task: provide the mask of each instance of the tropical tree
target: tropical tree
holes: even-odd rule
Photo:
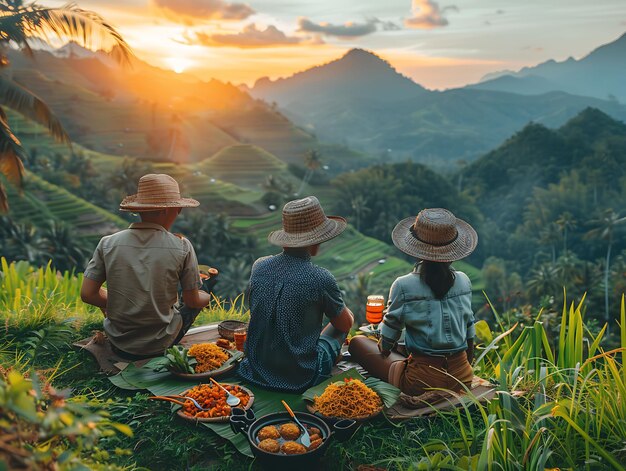
[[[309,182],[315,171],[319,170],[322,164],[321,157],[320,153],[316,150],[313,149],[308,151],[305,155],[304,159],[306,168],[307,169],[301,183],[296,195],[300,195],[304,188],[307,183]]]
[[[578,225],[572,214],[568,211],[562,213],[555,222],[558,227],[562,230],[563,242],[563,253],[567,253],[567,240],[568,230],[574,229]]]
[[[70,271],[84,264],[90,254],[90,249],[84,239],[78,238],[69,226],[59,221],[51,221],[41,232],[44,243],[52,261],[52,265],[59,271]]]
[[[534,270],[531,274],[530,278],[527,283],[528,292],[530,296],[537,298],[542,298],[545,296],[555,296],[562,290],[562,286],[560,286],[558,269],[555,265],[548,263],[544,263]]]
[[[355,226],[358,232],[361,228],[361,223],[363,216],[371,211],[367,205],[367,201],[363,194],[357,194],[352,198],[350,202],[354,217],[355,217]]]
[[[605,210],[599,218],[594,219],[589,222],[589,225],[596,226],[583,236],[587,239],[595,239],[607,241],[607,248],[604,271],[605,308],[605,320],[607,323],[607,333],[610,327],[609,300],[609,285],[610,263],[611,251],[614,240],[614,236],[620,225],[626,223],[626,217],[621,217],[610,208]]]
[[[551,248],[552,261],[553,265],[556,261],[556,244],[561,240],[561,234],[558,227],[556,223],[549,224],[542,229],[539,235],[540,236],[539,240],[540,244],[545,245]]]
[[[114,56],[122,63],[128,63],[133,55],[130,48],[117,31],[96,13],[81,9],[72,4],[57,8],[51,8],[32,3],[26,3],[22,0],[0,0],[0,72],[9,67],[10,63],[7,53],[8,47],[15,45],[28,55],[32,56],[31,42],[38,40],[49,43],[51,35],[63,41],[75,40],[90,48],[93,42],[104,46],[113,45]],[[4,107],[13,109],[46,127],[53,137],[62,142],[69,143],[70,139],[58,119],[46,104],[34,94],[14,81],[6,74],[0,73],[0,173],[10,182],[21,188],[25,170],[23,164],[26,153],[20,141],[11,128]],[[0,183],[0,211],[4,212],[8,211],[8,201],[5,189]]]

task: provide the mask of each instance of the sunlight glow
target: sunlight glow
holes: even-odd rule
[[[182,73],[188,69],[194,63],[190,59],[183,57],[169,57],[164,60],[168,67],[177,73]]]

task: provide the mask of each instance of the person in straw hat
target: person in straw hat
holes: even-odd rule
[[[332,367],[339,356],[341,347],[353,323],[353,314],[345,305],[335,279],[329,271],[313,264],[310,259],[317,254],[321,243],[328,241],[342,233],[347,225],[344,218],[332,216],[326,216],[317,198],[311,196],[286,203],[282,213],[283,228],[269,234],[268,240],[271,244],[283,247],[282,253],[258,259],[252,267],[249,289],[249,300],[251,316],[244,350],[246,355],[239,368],[239,375],[254,384],[269,389],[287,392],[301,392],[329,377]],[[324,315],[331,321],[322,331]]]
[[[378,343],[361,336],[352,339],[349,350],[353,358],[373,375],[398,387],[406,394],[417,397],[429,388],[441,388],[458,391],[470,384],[473,378],[471,363],[473,357],[474,317],[471,306],[472,290],[470,281],[466,274],[451,269],[451,262],[467,257],[475,248],[478,240],[476,232],[468,223],[455,217],[451,212],[444,209],[423,209],[417,216],[404,219],[397,224],[392,233],[392,239],[395,246],[405,253],[417,259],[415,271],[396,279],[392,285]],[[411,355],[407,358],[392,351],[400,337],[404,327],[405,331],[406,350]]]
[[[189,240],[168,232],[183,208],[197,207],[200,203],[193,199],[181,197],[178,184],[171,176],[163,174],[149,174],[142,177],[139,181],[137,194],[126,197],[120,204],[120,210],[140,214],[141,222],[134,223],[127,229],[102,238],[86,268],[81,293],[82,301],[101,308],[105,316],[104,330],[116,353],[129,359],[134,359],[159,355],[166,349],[180,340],[190,327],[200,310],[210,302],[210,294],[200,289],[202,285],[195,252]],[[179,284],[182,290],[182,303],[178,298]],[[107,290],[101,287],[106,280]]]

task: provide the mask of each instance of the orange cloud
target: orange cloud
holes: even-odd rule
[[[303,43],[311,43],[311,39],[293,36],[289,36],[271,24],[264,29],[259,28],[254,24],[250,24],[245,26],[243,30],[237,33],[227,34],[196,32],[193,37],[186,35],[187,44],[217,47],[257,48],[284,46],[295,45]]]
[[[204,20],[210,19],[215,20],[242,20],[247,18],[256,13],[254,9],[243,3],[230,3],[223,0],[152,0],[152,4],[162,10],[169,18],[187,23],[192,23],[199,19]]]
[[[446,11],[458,11],[457,7],[453,5],[440,8],[439,4],[433,0],[413,0],[412,7],[413,16],[404,20],[404,23],[407,28],[426,29],[431,29],[439,27],[444,27],[449,24],[448,20],[445,16]]]

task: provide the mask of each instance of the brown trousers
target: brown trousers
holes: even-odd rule
[[[389,372],[389,382],[397,387],[404,393],[411,396],[419,396],[431,388],[449,390],[457,392],[462,390],[464,385],[470,387],[473,377],[473,370],[467,359],[466,351],[462,351],[445,358],[422,355],[412,355],[406,360],[393,363]]]

